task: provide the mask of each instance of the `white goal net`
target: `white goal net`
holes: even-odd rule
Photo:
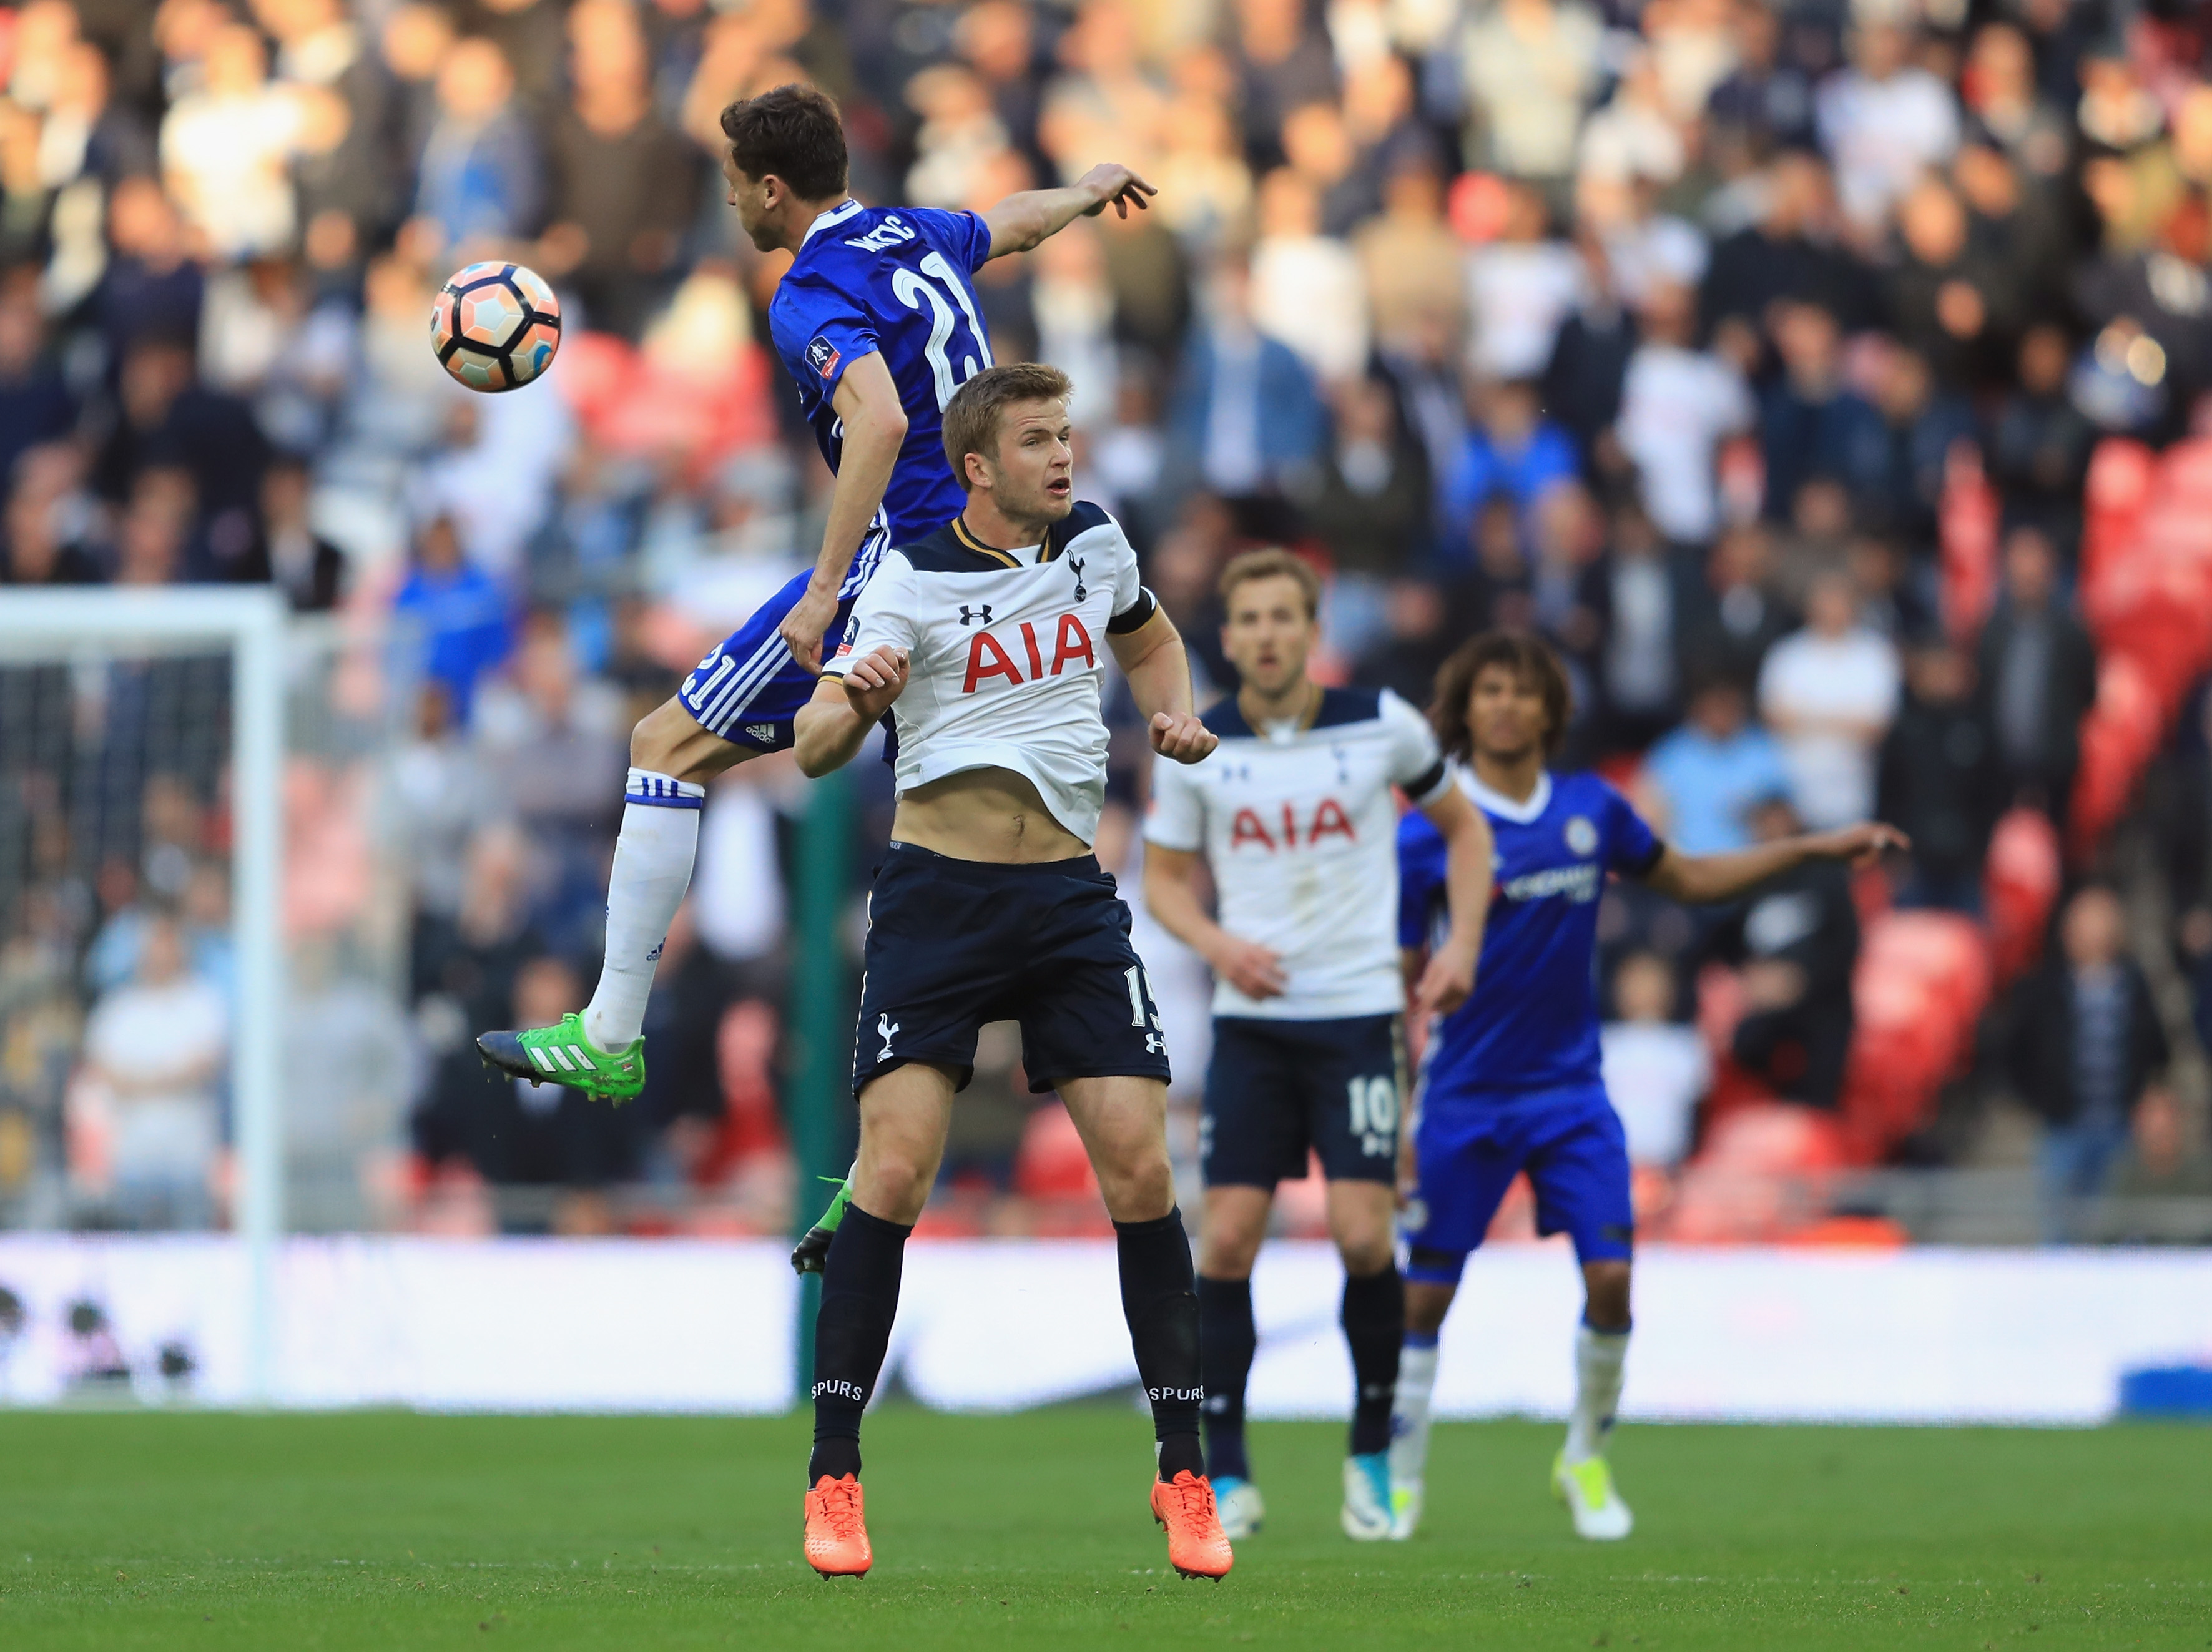
[[[0,1228],[53,1231],[231,1232],[245,1242],[248,1365],[261,1392],[272,1365],[275,1248],[285,1230],[370,1226],[375,1190],[361,1169],[401,1138],[406,1076],[376,1072],[380,1051],[404,1051],[404,1040],[374,1036],[379,1018],[393,1019],[404,908],[391,898],[373,797],[387,706],[382,651],[345,636],[335,621],[295,621],[268,589],[14,590],[0,601]],[[307,841],[311,853],[288,859],[288,841]]]

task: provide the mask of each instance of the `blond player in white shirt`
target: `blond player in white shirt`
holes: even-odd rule
[[[799,766],[816,775],[850,760],[886,710],[896,715],[898,800],[892,839],[872,886],[854,1079],[860,1117],[860,1150],[826,1254],[816,1338],[814,1449],[807,1473],[805,1557],[824,1576],[863,1573],[872,1563],[859,1483],[860,1420],[881,1368],[897,1302],[903,1245],[934,1184],[956,1094],[968,1084],[981,1024],[1018,1019],[1033,1090],[1058,1090],[1085,1141],[1116,1231],[1123,1307],[1158,1441],[1152,1509],[1168,1532],[1170,1563],[1186,1576],[1221,1576],[1232,1564],[1200,1448],[1200,1327],[1192,1266],[1164,1137],[1167,1054],[1125,905],[1091,851],[1103,799],[1107,738],[1101,713],[1102,650],[1114,654],[1164,758],[1194,762],[1217,743],[1194,714],[1188,661],[1175,629],[1138,580],[1133,551],[1109,515],[1073,499],[1067,378],[1050,366],[1024,364],[986,368],[963,383],[944,410],[945,451],[969,502],[946,528],[887,553],[794,730]]]
[[[1404,1324],[1404,1290],[1394,1256],[1395,1157],[1405,1087],[1401,1017],[1407,998],[1396,936],[1398,791],[1427,815],[1447,842],[1450,934],[1432,955],[1417,993],[1424,1011],[1455,1009],[1472,987],[1492,870],[1488,824],[1454,780],[1436,737],[1421,714],[1389,690],[1323,689],[1306,669],[1318,637],[1316,575],[1287,552],[1263,550],[1237,557],[1222,574],[1223,647],[1243,685],[1205,715],[1220,745],[1195,766],[1156,765],[1146,828],[1146,900],[1157,920],[1212,964],[1218,980],[1201,1139],[1206,1202],[1198,1280],[1204,1347],[1208,1472],[1231,1538],[1255,1530],[1265,1511],[1244,1451],[1243,1394],[1257,1344],[1249,1281],[1279,1180],[1303,1177],[1312,1153],[1327,1177],[1328,1223],[1347,1272],[1340,1314],[1356,1381],[1340,1523],[1354,1540],[1391,1536],[1389,1425]],[[1218,915],[1208,915],[1196,884],[1200,858],[1210,869]]]

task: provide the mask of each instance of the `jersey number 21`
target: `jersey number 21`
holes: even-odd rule
[[[932,330],[923,352],[933,373],[937,401],[940,412],[949,403],[961,383],[994,363],[984,328],[964,286],[942,253],[933,249],[920,260],[922,276],[902,267],[892,276],[893,292],[906,307],[918,313],[927,305],[932,315]],[[963,355],[957,379],[948,348],[961,316],[964,316],[975,353]],[[952,305],[957,304],[960,315],[957,317]]]

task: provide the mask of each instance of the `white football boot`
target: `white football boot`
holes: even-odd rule
[[[1393,1482],[1391,1496],[1392,1521],[1389,1536],[1394,1540],[1407,1541],[1414,1534],[1423,1514],[1425,1500],[1423,1482],[1418,1480]]]
[[[1387,1452],[1346,1457],[1343,1474],[1344,1497],[1340,1521],[1346,1535],[1356,1540],[1377,1540],[1390,1538],[1393,1528],[1391,1481]]]
[[[1224,1534],[1233,1542],[1258,1534],[1265,1519],[1264,1502],[1258,1486],[1249,1480],[1232,1476],[1218,1476],[1212,1480],[1218,1515]]]
[[[1552,1475],[1554,1492],[1569,1508],[1577,1536],[1591,1540],[1617,1540],[1629,1536],[1633,1526],[1632,1514],[1613,1488],[1605,1460],[1594,1456],[1570,1465],[1562,1455],[1555,1460]]]

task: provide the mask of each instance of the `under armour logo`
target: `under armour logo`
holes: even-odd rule
[[[883,1047],[878,1054],[878,1060],[890,1059],[893,1054],[891,1045],[891,1037],[901,1029],[899,1023],[893,1023],[885,1012],[879,1015],[877,1033],[883,1042]]]
[[[993,623],[993,604],[984,604],[972,609],[969,604],[961,604],[959,610],[959,623],[964,626],[979,621],[987,626]]]
[[[1156,1033],[1148,1032],[1146,1036],[1145,1042],[1146,1054],[1154,1054],[1161,1053],[1164,1048],[1164,1040]]]
[[[1080,602],[1085,600],[1087,593],[1083,579],[1084,562],[1080,559],[1070,558],[1068,565],[1075,575],[1074,601]]]

